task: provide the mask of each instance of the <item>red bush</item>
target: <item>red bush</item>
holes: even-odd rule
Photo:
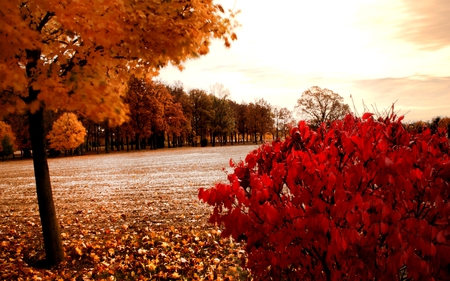
[[[229,184],[220,183],[209,189],[199,189],[199,198],[215,208],[209,222],[223,224],[225,236],[246,240],[248,256],[247,266],[256,279],[297,280],[404,280],[409,277],[418,280],[450,280],[450,274],[450,147],[443,131],[432,134],[428,129],[420,133],[406,131],[394,114],[384,119],[376,119],[370,114],[365,114],[361,119],[349,115],[344,119],[313,131],[302,121],[291,132],[292,137],[283,142],[276,141],[271,144],[265,144],[248,154],[244,162],[235,163],[229,160],[234,172],[228,175]]]

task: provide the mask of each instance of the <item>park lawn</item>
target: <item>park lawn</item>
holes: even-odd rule
[[[126,152],[115,152],[107,154],[52,158],[49,162],[54,198],[66,255],[65,260],[58,267],[49,269],[39,268],[39,260],[43,259],[44,253],[32,165],[32,160],[0,162],[0,279],[6,280],[248,280],[248,272],[240,266],[246,257],[243,245],[228,238],[221,238],[221,229],[207,222],[211,209],[197,199],[198,187],[209,187],[218,182],[225,182],[227,172],[232,171],[227,167],[230,157],[239,162],[254,146],[227,146],[223,147],[165,149],[154,151]]]

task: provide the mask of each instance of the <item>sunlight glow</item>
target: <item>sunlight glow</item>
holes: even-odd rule
[[[292,109],[302,92],[314,85],[328,88],[340,94],[351,105],[350,95],[352,95],[358,110],[362,111],[362,100],[367,104],[376,104],[380,107],[387,107],[397,100],[397,106],[404,105],[405,112],[409,110],[406,119],[430,119],[436,115],[450,116],[450,106],[441,105],[442,97],[450,98],[449,64],[450,60],[450,36],[448,30],[442,30],[441,37],[430,37],[427,33],[429,29],[438,30],[448,25],[439,13],[450,11],[450,2],[434,10],[432,4],[413,4],[400,0],[354,0],[334,1],[330,0],[308,1],[283,0],[278,2],[249,0],[224,1],[220,2],[227,9],[233,6],[241,11],[237,18],[242,26],[237,29],[238,40],[232,43],[231,49],[225,49],[218,41],[212,44],[211,51],[206,57],[186,63],[186,69],[182,72],[169,67],[161,71],[160,78],[169,83],[179,80],[183,82],[186,88],[206,88],[215,83],[221,83],[230,90],[232,98],[239,102],[251,102],[256,98],[265,98],[270,104]],[[424,95],[428,98],[425,107],[419,97]],[[422,15],[421,11],[437,14]],[[428,41],[422,43],[420,35]]]

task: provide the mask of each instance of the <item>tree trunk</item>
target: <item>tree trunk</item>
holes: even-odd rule
[[[29,130],[33,154],[33,161],[39,210],[42,227],[46,257],[46,262],[48,266],[57,265],[64,259],[64,254],[58,221],[57,220],[52,193],[46,150],[44,127],[43,110],[42,108],[34,114],[28,113],[29,123]]]
[[[95,141],[96,151],[98,155],[99,153],[99,143],[100,145],[99,138],[99,126],[100,125],[96,124],[96,128]]]
[[[140,143],[141,139],[140,141],[140,134],[138,133],[137,132],[136,137],[135,150],[141,150]]]
[[[168,148],[171,148],[171,143],[170,141],[171,137],[170,139],[170,134],[167,134],[167,140]]]
[[[121,150],[120,144],[120,140],[119,135],[120,137],[120,131],[118,125],[116,128],[115,142],[116,150],[119,151]]]
[[[104,135],[105,135],[105,152],[108,153],[110,152],[110,130],[108,125],[106,124]]]

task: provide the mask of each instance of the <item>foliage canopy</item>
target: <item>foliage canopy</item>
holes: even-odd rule
[[[82,111],[93,120],[101,120],[107,118],[116,123],[123,122],[126,115],[126,109],[120,97],[125,93],[129,74],[154,74],[161,67],[169,63],[182,67],[182,63],[187,59],[207,54],[212,38],[219,38],[224,40],[226,46],[237,37],[232,31],[234,23],[232,17],[225,17],[223,8],[210,0],[204,1],[146,1],[99,0],[87,1],[32,0],[28,1],[7,1],[0,6],[0,69],[0,114],[5,115],[12,112],[30,110],[34,112],[44,106],[48,109],[62,109]],[[37,92],[37,96],[29,96],[30,87]]]

